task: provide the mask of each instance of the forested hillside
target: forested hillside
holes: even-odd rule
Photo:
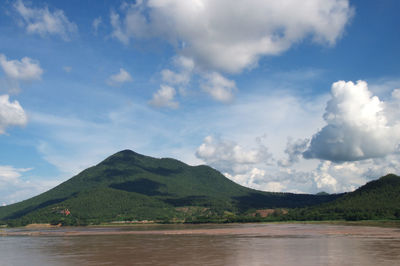
[[[76,176],[54,188],[40,195],[18,203],[0,208],[0,221],[12,225],[23,225],[32,223],[77,224],[83,224],[116,221],[135,221],[150,220],[160,222],[175,222],[217,221],[245,216],[257,209],[270,208],[290,208],[310,206],[336,199],[339,195],[314,195],[262,192],[241,186],[233,182],[217,171],[207,166],[190,166],[174,159],[167,158],[159,159],[141,155],[129,150],[125,150],[111,156],[97,165],[87,169]]]
[[[380,179],[372,181],[361,187],[353,192],[347,193],[335,200],[331,202],[312,207],[293,210],[290,212],[287,218],[297,220],[336,220],[340,219],[351,220],[395,219],[400,219],[400,177],[393,174],[389,174],[380,178]]]

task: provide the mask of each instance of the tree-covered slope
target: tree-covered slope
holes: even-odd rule
[[[50,222],[81,223],[123,220],[159,220],[163,221],[180,220],[192,220],[196,217],[222,217],[226,215],[240,215],[253,209],[266,208],[288,208],[309,206],[335,199],[338,195],[324,195],[320,196],[312,195],[284,193],[271,193],[258,191],[241,186],[231,181],[217,171],[207,166],[190,166],[176,160],[168,158],[159,159],[141,155],[129,150],[124,150],[113,155],[97,165],[89,168],[74,177],[54,188],[33,198],[14,204],[0,208],[0,221],[19,224]],[[71,213],[66,214],[66,210]]]
[[[335,220],[339,219],[354,220],[387,219],[400,219],[400,177],[393,174],[389,174],[377,180],[372,181],[352,192],[345,194],[332,202],[326,203],[312,207],[293,211],[290,213],[291,219],[302,220]]]

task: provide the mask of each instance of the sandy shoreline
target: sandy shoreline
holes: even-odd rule
[[[344,236],[363,237],[386,238],[395,238],[400,239],[400,230],[397,228],[389,228],[365,226],[332,225],[310,224],[266,224],[258,225],[249,224],[247,225],[219,227],[215,228],[197,228],[195,225],[190,228],[178,228],[154,230],[150,229],[142,230],[137,230],[137,228],[116,227],[112,228],[106,227],[80,228],[71,227],[69,228],[47,229],[39,230],[35,228],[29,229],[0,230],[0,236],[82,236],[105,235],[233,235],[254,236],[277,237],[285,236],[294,237],[321,236]]]

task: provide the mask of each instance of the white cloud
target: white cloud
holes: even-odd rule
[[[129,37],[123,31],[121,27],[120,16],[116,12],[112,11],[110,17],[110,21],[113,28],[113,32],[112,32],[111,36],[117,39],[126,45],[129,43]]]
[[[0,165],[0,204],[3,205],[15,203],[28,198],[39,194],[57,185],[62,181],[59,180],[28,180],[22,176],[33,169],[29,168],[17,168],[10,166]]]
[[[169,69],[164,69],[161,71],[162,79],[165,83],[167,83],[173,85],[183,84],[186,85],[190,80],[190,76],[185,73],[178,73],[173,71]]]
[[[181,56],[179,56],[174,58],[173,62],[175,66],[178,70],[179,71],[175,72],[169,69],[163,69],[161,72],[163,82],[173,85],[186,86],[190,81],[193,69],[194,69],[194,63],[192,59],[187,57]]]
[[[237,183],[247,187],[258,189],[260,188],[259,184],[260,180],[265,180],[265,176],[266,174],[265,170],[260,169],[256,167],[252,167],[254,168],[248,168],[247,171],[242,171],[242,173],[237,173],[231,174],[228,172],[223,173],[226,177]],[[273,189],[269,186],[268,191],[279,191],[281,190],[276,190],[277,186]],[[262,188],[266,190],[268,189],[266,188]],[[267,182],[269,183],[273,182],[272,180],[271,182]]]
[[[400,158],[399,154],[393,154],[382,158],[369,159],[361,161],[359,161],[336,163],[329,161],[321,161],[316,169],[310,172],[310,176],[314,184],[314,191],[340,192],[347,191],[352,191],[370,181],[376,179],[389,173],[400,173]]]
[[[69,20],[65,15],[63,11],[55,8],[54,12],[49,11],[48,7],[40,8],[31,8],[25,5],[22,0],[15,1],[14,7],[17,12],[23,19],[23,24],[26,28],[26,31],[30,34],[38,34],[42,36],[51,35],[58,35],[65,40],[69,40],[78,30],[77,25]]]
[[[43,73],[43,71],[40,66],[39,62],[28,57],[23,57],[20,61],[16,60],[7,60],[6,56],[0,53],[0,64],[2,68],[5,73],[10,79],[26,81],[36,80],[40,80]]]
[[[237,89],[234,81],[227,79],[220,74],[224,72],[239,73],[245,69],[255,67],[261,57],[269,55],[277,55],[289,49],[292,45],[310,37],[317,43],[332,45],[339,39],[353,14],[353,10],[349,5],[348,0],[311,0],[305,4],[295,0],[286,0],[276,3],[272,1],[254,0],[243,2],[200,0],[181,1],[177,0],[150,0],[146,1],[138,1],[134,4],[122,3],[119,12],[111,11],[110,20],[113,29],[111,36],[128,46],[131,39],[137,40],[154,38],[163,39],[172,44],[176,51],[178,58],[190,58],[191,62],[190,71],[183,69],[174,70],[166,69],[161,71],[163,83],[183,89],[190,81],[193,75],[200,75],[203,81],[199,86],[215,100],[223,102],[230,102],[234,97],[234,93]]]
[[[390,173],[400,174],[399,132],[397,133],[400,115],[400,90],[396,89],[392,92],[391,98],[383,102],[369,92],[366,83],[361,82],[356,84],[343,82],[335,85],[336,91],[329,97],[323,96],[310,102],[291,93],[260,95],[250,99],[240,98],[229,106],[225,106],[223,110],[215,111],[211,117],[202,121],[202,125],[207,124],[207,129],[229,137],[233,146],[245,147],[249,150],[257,150],[251,147],[251,140],[255,134],[265,132],[269,133],[263,141],[271,154],[268,164],[249,164],[245,167],[227,152],[223,152],[222,148],[216,149],[220,145],[207,143],[219,143],[214,140],[205,140],[196,153],[199,158],[222,172],[229,178],[242,185],[266,191],[286,191],[291,192],[314,193],[321,191],[332,193],[351,191],[371,180]],[[370,145],[382,145],[387,148],[382,157],[372,158],[349,162],[312,159],[303,159],[302,154],[309,146],[309,137],[318,132],[318,128],[325,128],[327,121],[336,121],[341,127],[352,128],[344,134],[347,136],[353,132],[368,139],[368,134],[379,136],[376,132],[386,132],[380,127],[387,128],[392,134],[376,141],[369,139]],[[219,150],[226,161],[213,160],[213,155]],[[355,139],[353,143],[346,143],[352,150],[354,145],[360,145],[359,139]],[[325,113],[324,120],[322,119],[324,106],[327,106]],[[296,136],[296,139],[290,138],[286,139],[290,136]],[[381,146],[374,148],[379,151]],[[198,156],[200,150],[203,156]],[[368,131],[375,130],[374,134]]]
[[[201,84],[202,89],[206,92],[214,99],[221,102],[229,102],[233,100],[234,95],[233,95],[235,91],[237,91],[236,85],[235,82],[224,77],[220,74],[216,72],[213,72],[204,76],[206,80]]]
[[[333,191],[336,192],[337,181],[333,176],[328,173],[328,170],[331,164],[329,161],[321,162],[321,164],[319,169],[319,173],[314,175],[314,181],[316,185],[317,188],[322,191],[323,190]]]
[[[294,166],[288,166],[281,168],[276,165],[249,167],[247,170],[240,173],[234,173],[224,172],[225,176],[238,183],[245,186],[265,191],[304,193],[316,193],[322,191],[330,193],[336,193],[348,191],[352,191],[362,185],[371,180],[391,172],[398,173],[400,169],[397,165],[400,161],[397,157],[391,164],[391,166],[384,162],[379,164],[371,159],[370,161],[356,162],[335,163],[328,161],[323,161],[317,162],[306,169],[302,170]]]
[[[34,113],[30,113],[30,124],[40,129],[41,141],[38,149],[45,159],[63,172],[63,177],[68,178],[82,170],[99,162],[106,157],[120,150],[129,148],[140,153],[156,157],[174,157],[193,164],[208,163],[237,183],[257,189],[269,191],[282,191],[315,193],[320,191],[335,192],[349,191],[371,180],[390,172],[400,173],[400,155],[392,154],[385,157],[354,162],[336,163],[328,161],[306,160],[297,155],[303,149],[302,141],[324,126],[323,110],[329,98],[327,94],[319,98],[305,99],[295,93],[281,90],[274,92],[264,90],[258,94],[241,97],[231,104],[224,106],[218,105],[195,107],[189,112],[172,112],[167,115],[148,106],[137,103],[127,104],[125,97],[118,100],[114,97],[112,102],[117,102],[112,111],[102,110],[101,120],[96,112],[96,121]],[[291,153],[295,162],[286,166],[278,165],[279,159],[284,158],[289,161]],[[264,132],[269,134],[262,139],[262,144],[253,140]],[[204,143],[200,158],[195,154]],[[203,137],[211,135],[211,140],[203,141]],[[272,156],[262,156],[264,150]],[[287,141],[289,136],[294,136],[293,140]]]
[[[280,192],[284,191],[285,187],[286,186],[279,182],[277,182],[271,181],[273,182],[269,182],[265,184],[263,188],[265,191],[276,192]]]
[[[104,109],[94,111],[94,118],[68,117],[57,115],[30,113],[30,125],[38,130],[37,135],[41,136],[38,150],[45,160],[60,169],[64,178],[68,178],[82,170],[97,163],[117,151],[128,148],[140,153],[156,157],[172,157],[194,165],[208,162],[194,155],[205,137],[212,134],[213,146],[217,147],[219,142],[226,143],[231,156],[226,155],[223,161],[217,161],[212,165],[226,175],[231,174],[233,180],[247,186],[265,190],[279,189],[285,191],[317,192],[313,177],[308,173],[315,170],[318,165],[318,160],[303,160],[293,165],[297,172],[291,169],[291,173],[277,167],[275,158],[282,158],[288,156],[284,153],[287,137],[293,134],[298,138],[305,138],[312,135],[317,129],[323,126],[323,109],[328,97],[315,98],[309,103],[295,93],[282,90],[266,92],[267,87],[259,93],[254,95],[244,95],[229,105],[211,105],[193,106],[190,112],[161,112],[139,102],[128,102],[126,98],[106,93],[105,103],[114,102],[115,106],[104,105]],[[264,132],[269,134],[258,141],[253,141]],[[261,155],[265,152],[273,154],[274,158]],[[203,155],[213,162],[213,155]],[[270,86],[276,89],[279,83]],[[216,148],[220,153],[223,148]],[[221,169],[215,165],[222,165]]]
[[[18,169],[11,166],[4,166],[0,165],[0,182],[5,183],[13,183],[17,182],[20,177],[21,177],[21,173],[31,170],[32,169]]]
[[[25,113],[18,101],[10,102],[9,99],[9,95],[0,95],[0,134],[4,134],[5,133],[5,129],[10,126],[24,126],[27,122],[27,118]]]
[[[331,192],[335,192],[338,187],[332,187],[329,182],[333,183],[333,180],[323,176],[325,174],[319,170],[319,166],[314,164],[309,167],[309,171],[299,171],[291,165],[280,168],[281,163],[274,158],[276,155],[269,152],[266,146],[261,143],[258,139],[257,146],[252,148],[243,148],[244,146],[249,147],[249,144],[241,145],[236,142],[213,138],[208,136],[198,148],[196,152],[196,156],[208,164],[220,171],[227,177],[235,182],[247,187],[266,191],[283,192],[315,192],[323,190]]]
[[[196,64],[206,69],[229,72],[240,72],[244,69],[256,65],[260,57],[267,55],[277,55],[287,50],[294,44],[310,36],[317,43],[335,44],[336,40],[341,36],[353,13],[353,9],[349,5],[348,0],[310,0],[305,3],[295,0],[284,0],[279,2],[258,0],[243,1],[236,1],[222,0],[218,1],[206,0],[192,0],[188,1],[172,0],[149,0],[130,5],[126,4],[121,7],[124,18],[115,12],[111,12],[111,22],[113,29],[112,36],[127,45],[132,37],[139,39],[156,37],[165,39],[173,45],[179,54],[193,58]]]
[[[252,149],[246,149],[234,142],[218,138],[214,138],[211,136],[207,136],[198,148],[196,152],[196,156],[204,161],[209,165],[214,167],[223,172],[226,172],[230,174],[236,174],[246,172],[255,165],[260,164],[265,164],[269,163],[271,156],[266,147],[260,142],[257,143],[257,147]]]
[[[359,81],[355,84],[352,82],[339,81],[332,84],[331,100],[328,101],[324,117],[327,124],[317,133],[313,136],[309,147],[304,153],[304,158],[316,158],[338,162],[343,161],[353,161],[379,157],[383,157],[394,152],[400,141],[400,117],[392,117],[391,121],[388,120],[389,114],[385,108],[388,105],[375,96],[368,90],[368,84],[364,81]]]
[[[97,35],[98,29],[99,27],[102,22],[102,18],[100,17],[98,17],[94,19],[92,23],[92,27],[95,35]]]
[[[174,99],[176,92],[174,88],[166,85],[161,85],[159,90],[153,94],[153,98],[149,101],[149,104],[156,107],[165,107],[175,109],[179,107],[179,103],[175,101],[174,100]]]
[[[130,82],[133,80],[131,76],[125,69],[121,68],[120,69],[119,73],[112,75],[107,79],[107,84],[111,86],[115,86],[120,85],[124,83]]]

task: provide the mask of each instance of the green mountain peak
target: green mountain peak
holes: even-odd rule
[[[398,182],[393,187],[400,188],[398,176],[390,175],[369,183],[355,192],[344,194],[321,194],[315,195],[265,192],[247,188],[235,183],[216,170],[208,166],[190,166],[180,161],[169,158],[155,158],[139,154],[130,150],[123,150],[110,156],[98,164],[85,170],[54,188],[30,199],[14,204],[0,208],[0,222],[15,225],[34,223],[49,223],[80,224],[132,220],[173,221],[211,221],[252,215],[257,209],[294,208],[314,206],[323,203],[340,205],[349,197],[358,197],[366,188],[369,192],[384,183]],[[375,195],[374,201],[379,201],[377,192]]]

